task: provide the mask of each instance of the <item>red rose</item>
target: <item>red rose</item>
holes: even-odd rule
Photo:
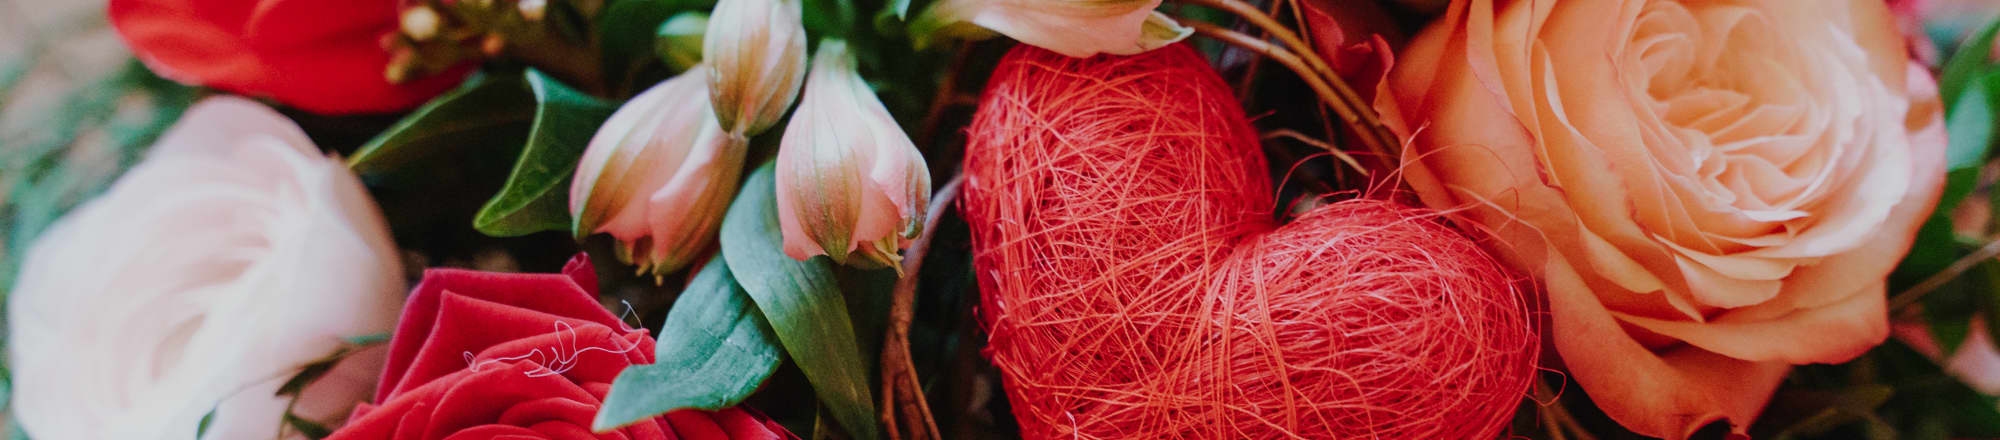
[[[652,363],[655,342],[644,330],[631,328],[596,302],[595,275],[585,256],[579,255],[568,263],[562,274],[513,274],[444,269],[428,271],[409,299],[389,348],[389,358],[373,405],[362,404],[330,440],[431,440],[448,438],[615,439],[778,439],[797,438],[764,417],[736,407],[717,412],[684,410],[599,435],[589,431],[591,423],[618,372],[631,365]]]
[[[391,55],[381,47],[381,37],[397,30],[399,2],[389,0],[355,1],[285,0],[222,1],[218,0],[110,0],[108,14],[111,23],[139,59],[159,75],[182,83],[203,85],[251,96],[267,97],[304,110],[321,113],[388,112],[410,108],[459,83],[469,68],[399,84],[390,84],[384,76]]]

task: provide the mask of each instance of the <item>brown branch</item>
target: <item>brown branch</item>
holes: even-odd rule
[[[932,199],[927,210],[924,229],[904,252],[902,276],[892,289],[892,304],[881,359],[881,420],[887,428],[889,438],[921,440],[942,438],[915,372],[910,354],[909,329],[913,319],[915,295],[923,262],[943,216],[956,198],[963,181],[962,172],[939,189]],[[908,429],[908,437],[903,436],[903,429]]]
[[[1300,66],[1290,66],[1303,77],[1318,76],[1331,93],[1322,93],[1322,99],[1372,151],[1382,155],[1384,160],[1394,164],[1395,157],[1389,147],[1401,145],[1397,136],[1388,130],[1370,104],[1365,100],[1318,55],[1313,47],[1270,15],[1241,0],[1178,0],[1184,3],[1215,8],[1235,15],[1269,34],[1289,49]],[[1195,27],[1194,20],[1176,18],[1184,25]],[[1254,40],[1263,44],[1263,40],[1245,35],[1245,39]],[[1235,41],[1226,41],[1236,45]]]
[[[958,78],[967,63],[972,51],[972,42],[966,42],[961,44],[935,94],[927,112],[916,133],[920,142],[930,145],[935,143],[936,132],[948,107],[958,104]]]
[[[1988,243],[1972,253],[1957,260],[1943,270],[1928,277],[1917,284],[1892,296],[1889,305],[1892,311],[1900,310],[1919,301],[1925,295],[1956,279],[1979,264],[2000,256],[2000,239]]]
[[[1346,102],[1328,82],[1326,78],[1314,73],[1297,54],[1263,40],[1207,22],[1180,17],[1174,17],[1181,24],[1189,27],[1197,33],[1265,56],[1289,68],[1299,75],[1316,94],[1339,114],[1357,134],[1372,153],[1376,154],[1386,163],[1393,163],[1394,156],[1379,137],[1371,136],[1372,131],[1367,131],[1366,125],[1355,119],[1350,107],[1340,104]],[[1388,139],[1394,140],[1394,136],[1390,134]]]

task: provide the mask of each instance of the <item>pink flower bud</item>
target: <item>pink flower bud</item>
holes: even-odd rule
[[[684,267],[712,244],[727,206],[737,189],[745,153],[744,138],[726,135],[716,123],[707,101],[701,99],[706,93],[706,72],[695,70],[663,82],[634,97],[615,112],[594,135],[579,163],[569,197],[574,231],[578,236],[607,232],[618,240],[617,255],[621,261],[638,266],[638,271],[658,277]]]
[[[720,0],[712,11],[704,41],[703,54],[709,75],[709,94],[718,122],[725,132],[745,137],[758,133],[776,124],[796,98],[805,75],[807,54],[799,0]]]
[[[843,264],[853,261],[864,266],[893,265],[901,260],[896,252],[921,231],[923,216],[931,192],[930,179],[923,157],[859,74],[844,42],[831,40],[822,42],[799,107],[784,133],[776,165],[777,205],[787,255],[802,260],[815,255],[826,255]]]
[[[920,48],[945,38],[973,39],[1002,34],[1022,42],[1073,57],[1086,57],[1101,53],[1129,55],[1168,45],[1191,35],[1193,30],[1154,10],[1161,4],[1161,0],[938,0],[911,21],[909,30]]]

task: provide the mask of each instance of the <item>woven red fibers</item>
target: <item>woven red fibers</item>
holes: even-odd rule
[[[1025,46],[1013,50],[998,66],[970,129],[965,172],[970,176],[961,209],[973,229],[990,358],[999,368],[1026,438],[1492,438],[1504,428],[1532,378],[1538,342],[1521,285],[1471,241],[1441,223],[1435,214],[1383,201],[1357,200],[1329,203],[1281,227],[1271,220],[1272,190],[1255,134],[1225,84],[1197,53],[1180,44],[1137,56],[1076,59]]]

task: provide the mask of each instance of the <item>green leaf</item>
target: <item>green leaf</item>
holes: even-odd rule
[[[801,1],[802,25],[816,41],[828,38],[835,38],[852,41],[856,29],[860,28],[857,24],[857,13],[851,0],[783,0],[787,1]]]
[[[693,11],[705,12],[713,8],[714,0],[619,0],[608,5],[597,24],[606,83],[615,85],[630,94],[644,89],[651,84],[635,84],[639,72],[646,68],[653,53],[655,35],[660,26],[677,13]]]
[[[797,363],[826,407],[853,438],[867,440],[879,437],[869,378],[845,301],[839,289],[833,268],[825,257],[799,261],[784,254],[776,210],[773,165],[767,162],[749,177],[725,216],[720,243],[727,266],[769,321],[790,357]]]
[[[1996,34],[2000,34],[2000,20],[1994,20],[1954,52],[1942,67],[1939,79],[1940,94],[1947,109],[1955,108],[1957,99],[1965,95],[1966,89],[1975,81],[1990,71],[1988,59],[1992,51]]]
[[[708,14],[701,12],[683,12],[662,23],[656,31],[654,46],[655,55],[667,66],[676,71],[686,71],[701,62],[705,33],[708,23]]]
[[[1995,137],[1996,103],[1990,96],[2000,91],[2000,72],[1982,76],[1964,89],[1965,99],[1960,99],[1947,111],[1946,126],[1949,138],[1946,155],[1948,168],[1947,183],[1935,212],[1939,215],[1949,215],[1959,202],[1970,193],[1976,183],[1980,167],[1984,163]]]
[[[478,75],[452,91],[420,107],[361,147],[347,163],[359,174],[376,174],[402,168],[421,159],[445,152],[492,142],[507,142],[522,137],[535,114],[535,100],[520,78],[512,75],[498,76]]]
[[[601,432],[672,411],[689,408],[717,410],[736,405],[758,388],[778,367],[784,356],[776,336],[753,301],[736,282],[719,256],[704,265],[673,305],[660,332],[655,352],[658,357],[654,364],[629,367],[618,375],[593,423],[593,430]]]
[[[294,414],[288,412],[283,417],[285,424],[307,438],[315,440],[326,438],[332,434],[332,430],[320,423],[305,419]]]
[[[474,228],[487,235],[499,237],[519,236],[541,231],[567,229],[570,223],[566,200],[567,183],[591,137],[602,123],[616,109],[613,105],[568,87],[531,68],[524,77],[538,102],[526,145],[500,193],[483,206],[474,218]]]
[[[390,340],[392,335],[389,333],[378,333],[376,334],[362,335],[343,338],[344,342],[351,345],[360,346],[369,346],[384,343]]]
[[[216,409],[212,409],[202,417],[198,423],[195,437],[198,438],[203,437],[211,425],[216,414]]]

